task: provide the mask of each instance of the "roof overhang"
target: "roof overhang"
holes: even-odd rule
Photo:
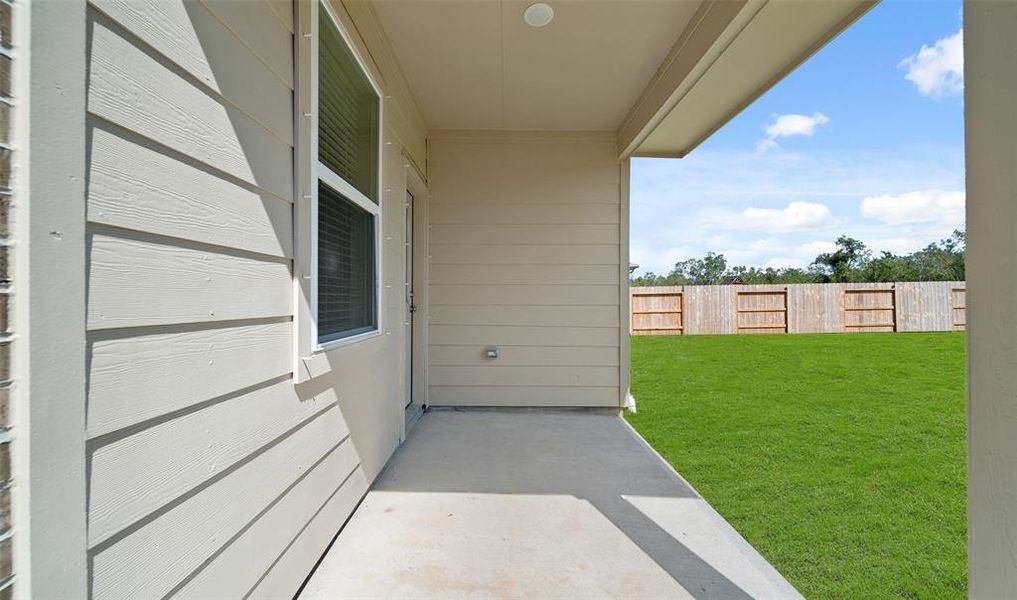
[[[705,0],[631,110],[618,131],[619,156],[683,157],[872,7],[878,0]]]

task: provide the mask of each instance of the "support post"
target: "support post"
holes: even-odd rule
[[[1010,598],[1017,589],[1017,107],[1017,3],[974,0],[964,0],[965,125],[967,194],[968,368],[968,451],[969,598]]]

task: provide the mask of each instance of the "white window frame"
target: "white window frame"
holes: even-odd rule
[[[382,233],[383,147],[384,97],[377,81],[360,54],[350,35],[326,0],[306,0],[298,3],[302,23],[305,28],[302,35],[310,44],[303,44],[297,39],[297,71],[310,74],[302,79],[298,77],[296,106],[304,106],[303,118],[309,121],[306,134],[298,137],[298,143],[308,143],[307,153],[296,152],[297,160],[303,155],[310,164],[310,179],[298,185],[298,200],[310,205],[310,236],[302,225],[307,219],[295,218],[295,235],[310,237],[310,247],[305,264],[299,265],[296,271],[307,273],[304,277],[309,279],[308,302],[310,306],[310,317],[305,325],[298,323],[298,327],[309,328],[307,336],[296,335],[298,339],[309,339],[311,347],[298,348],[298,354],[315,354],[380,336],[384,330],[383,319]],[[376,203],[319,161],[318,150],[319,117],[318,112],[318,56],[320,37],[318,29],[319,11],[323,9],[370,84],[378,102]],[[370,331],[324,342],[320,341],[318,330],[318,231],[319,209],[318,188],[320,181],[372,215],[374,227],[375,327]],[[307,171],[298,164],[295,171],[299,179]],[[306,97],[306,103],[301,101],[300,95]]]

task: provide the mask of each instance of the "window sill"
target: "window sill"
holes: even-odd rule
[[[316,353],[327,352],[331,350],[353,344],[382,335],[382,332],[378,328],[362,333],[318,344],[314,351]]]

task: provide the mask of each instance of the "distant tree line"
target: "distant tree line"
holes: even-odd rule
[[[725,277],[737,276],[746,284],[835,283],[863,282],[946,281],[961,281],[965,279],[965,233],[956,229],[948,238],[935,242],[911,254],[897,255],[885,251],[876,256],[859,240],[846,236],[836,239],[836,250],[818,255],[808,267],[764,268],[737,266],[729,266],[723,255],[710,252],[704,257],[679,261],[667,275],[657,275],[651,272],[632,278],[632,286],[712,285],[721,283]]]

